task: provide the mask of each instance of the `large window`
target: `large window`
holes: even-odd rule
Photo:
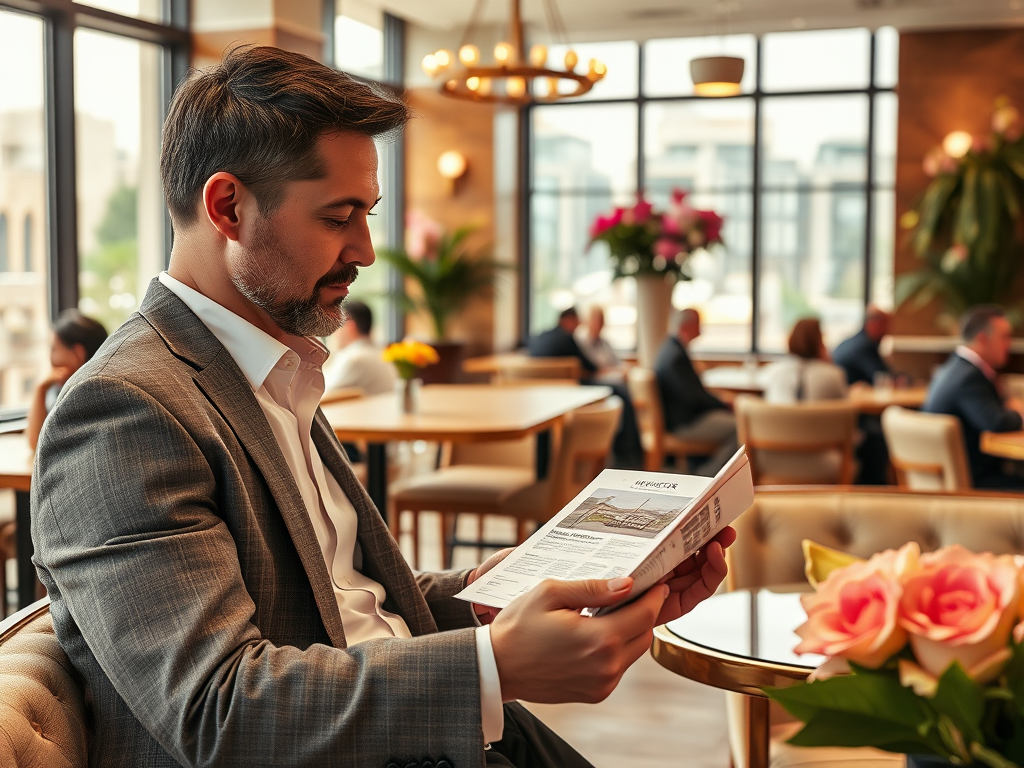
[[[60,310],[77,306],[113,330],[136,308],[149,280],[165,267],[167,256],[166,220],[158,176],[160,128],[164,109],[176,76],[184,75],[187,59],[187,0],[95,0],[79,3],[68,0],[18,0],[16,10],[0,0],[0,71],[6,73],[0,86],[0,420],[23,411],[38,378],[49,369],[49,323]]]
[[[896,106],[895,85],[898,37],[894,30],[851,29],[702,38],[655,40],[638,47],[611,88],[599,82],[583,103],[546,104],[530,107],[531,162],[528,187],[530,217],[528,325],[524,330],[532,334],[551,326],[558,311],[571,304],[605,306],[609,339],[623,349],[635,346],[635,286],[630,279],[612,282],[606,253],[596,246],[587,251],[588,227],[596,214],[631,202],[639,190],[661,208],[675,187],[686,190],[697,208],[710,208],[725,216],[724,248],[694,254],[689,262],[690,281],[678,283],[672,297],[675,307],[697,306],[705,319],[698,349],[737,352],[780,352],[793,321],[806,315],[820,316],[829,345],[857,330],[867,301],[891,306]],[[687,69],[691,57],[718,54],[740,55],[747,62],[739,96],[721,99],[695,97]],[[625,59],[632,43],[589,44],[587,54],[608,61]]]

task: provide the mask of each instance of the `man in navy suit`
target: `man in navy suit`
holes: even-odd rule
[[[863,328],[858,333],[839,344],[832,354],[833,362],[845,370],[849,386],[861,382],[873,385],[875,373],[890,373],[889,368],[879,353],[879,345],[883,337],[888,333],[890,321],[889,313],[873,305],[866,310]]]
[[[969,310],[961,320],[962,343],[939,370],[933,379],[923,411],[953,415],[960,419],[974,486],[978,488],[1011,489],[1024,490],[1024,479],[1005,472],[1002,461],[996,457],[982,453],[980,449],[980,434],[985,431],[1003,432],[1020,430],[1024,425],[1024,403],[1014,398],[1004,399],[996,383],[996,371],[1007,363],[1011,340],[1011,326],[1000,307],[978,306]]]

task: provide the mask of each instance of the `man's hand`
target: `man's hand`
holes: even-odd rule
[[[616,686],[624,671],[651,646],[654,628],[670,591],[668,584],[657,584],[632,603],[608,615],[592,618],[580,615],[582,608],[610,605],[628,597],[633,581],[629,576],[608,580],[564,581],[546,580],[499,613],[491,625],[491,641],[501,683],[502,698],[506,700],[520,699],[541,703],[583,702],[596,703],[606,698]]]
[[[699,603],[714,594],[726,576],[727,572],[724,550],[737,540],[734,528],[726,527],[721,531],[703,548],[697,553],[683,562],[661,581],[669,585],[671,591],[662,608],[656,623],[660,625],[672,621],[689,612]]]
[[[471,584],[493,568],[512,552],[515,548],[507,548],[498,551],[491,556],[469,574],[466,580],[466,587]],[[490,624],[501,609],[499,609],[473,603],[472,606],[477,618],[482,625]]]

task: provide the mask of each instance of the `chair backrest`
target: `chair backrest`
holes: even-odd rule
[[[968,489],[972,487],[960,422],[955,416],[917,412],[891,405],[882,413],[882,426],[891,461],[895,469],[899,487],[925,491],[942,490],[951,491]]]
[[[553,358],[524,358],[506,362],[498,367],[493,379],[494,383],[502,383],[523,380],[550,379],[571,380],[577,383],[580,379],[581,373],[580,359],[573,357],[555,357]]]
[[[571,500],[599,474],[610,452],[623,407],[623,401],[618,396],[611,396],[602,401],[578,409],[566,416],[548,479],[549,490],[547,508],[548,516],[555,513]]]
[[[856,426],[857,412],[852,403],[829,401],[793,404],[771,404],[756,396],[742,395],[736,398],[735,407],[738,440],[746,447],[754,484],[843,484],[852,482],[854,474],[853,450]]]
[[[44,598],[0,623],[0,765],[24,768],[87,768],[89,735],[81,679],[55,637],[49,610],[49,600]]]
[[[665,426],[664,416],[655,371],[634,366],[627,372],[627,381],[628,389],[635,411],[642,444],[645,451],[660,449],[664,442]]]
[[[533,435],[514,440],[472,443],[446,443],[442,450],[441,466],[474,465],[535,468],[536,464],[535,453],[536,440]]]

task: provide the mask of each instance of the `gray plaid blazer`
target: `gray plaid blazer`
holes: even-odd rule
[[[414,638],[370,640],[349,649],[323,557],[296,485],[253,391],[229,354],[183,302],[154,279],[142,306],[67,384],[46,423],[38,448],[32,490],[32,531],[37,571],[49,594],[56,635],[84,680],[94,724],[90,766],[308,766],[385,767],[389,762],[446,758],[457,768],[484,766],[477,660],[470,605],[452,598],[465,574],[412,575],[375,508],[357,480],[321,411],[313,423],[313,439],[325,463],[355,506],[366,573],[387,588],[386,608],[404,617]]]

